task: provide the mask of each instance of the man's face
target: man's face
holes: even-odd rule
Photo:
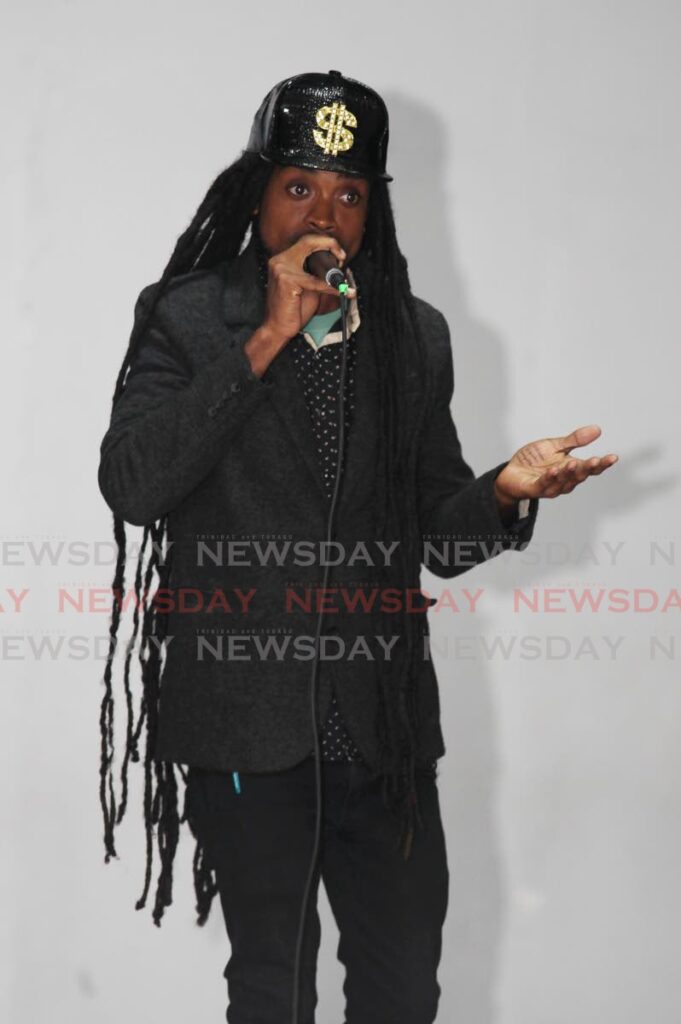
[[[259,212],[260,237],[270,257],[293,245],[302,235],[313,233],[329,235],[337,239],[347,254],[347,262],[351,261],[361,247],[368,210],[370,185],[367,179],[330,171],[275,165],[259,205],[254,212]]]

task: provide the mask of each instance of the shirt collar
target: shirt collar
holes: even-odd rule
[[[342,329],[337,329],[327,333],[317,346],[308,331],[301,332],[302,336],[315,352],[327,345],[337,343],[342,341]],[[348,309],[348,336],[353,335],[360,325],[360,318],[357,297],[356,295],[349,300]],[[351,269],[348,267],[346,271],[346,277],[349,285],[354,288],[358,288]],[[340,319],[340,308],[337,313]]]

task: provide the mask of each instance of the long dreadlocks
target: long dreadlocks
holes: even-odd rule
[[[167,582],[167,517],[145,527],[137,560],[132,634],[126,649],[123,684],[127,713],[126,747],[121,767],[121,796],[117,804],[114,783],[114,726],[113,661],[116,648],[125,578],[126,537],[124,521],[114,514],[113,527],[117,550],[109,644],[100,717],[101,746],[100,797],[104,823],[105,863],[117,855],[113,835],[127,807],[129,762],[141,760],[138,747],[144,722],[147,728],[144,761],[144,815],[146,835],[146,863],[144,887],[135,909],[144,908],[151,882],[155,834],[160,863],[152,917],[157,927],[172,898],[172,872],[181,824],[189,819],[186,789],[181,816],[178,812],[178,783],[173,762],[154,761],[162,670],[163,616],[155,616],[155,600],[146,601],[155,571],[162,589]],[[379,178],[372,185],[363,249],[375,269],[370,308],[382,371],[380,375],[380,453],[385,482],[381,524],[382,534],[399,538],[400,574],[405,586],[419,586],[421,553],[415,504],[415,478],[418,441],[429,396],[425,354],[404,256],[399,249],[387,183]],[[158,302],[171,278],[193,271],[209,269],[239,254],[273,166],[247,150],[215,179],[187,229],[180,237],[144,313],[135,324],[116,383],[112,407],[124,392],[127,375]],[[408,614],[405,600],[401,601],[407,647],[397,683],[386,665],[380,671],[380,708],[377,722],[383,801],[400,825],[397,843],[403,842],[403,857],[410,856],[415,820],[422,826],[415,780],[417,715],[414,666],[426,616]],[[198,838],[192,862],[198,925],[205,924],[218,885]],[[425,399],[419,404],[414,432],[408,435],[400,411],[408,366],[420,366]],[[141,635],[138,655],[141,667],[142,692],[136,721],[130,678],[130,664],[140,630],[141,606]],[[186,783],[188,774],[178,765],[180,777]]]

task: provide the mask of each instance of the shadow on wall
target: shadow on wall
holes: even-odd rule
[[[499,772],[494,717],[487,674],[482,660],[467,662],[466,679],[455,679],[451,662],[438,664],[438,656],[433,656],[440,685],[442,724],[447,752],[440,764],[439,787],[442,818],[446,836],[450,877],[449,902],[439,974],[441,993],[438,1021],[460,1020],[470,1024],[495,1024],[494,995],[498,977],[506,900],[502,882],[499,845],[494,816],[495,791]],[[395,179],[391,187],[400,246],[408,260],[413,291],[441,310],[448,320],[456,357],[465,345],[470,359],[478,362],[480,374],[468,370],[468,379],[486,380],[484,407],[494,411],[485,429],[500,434],[489,441],[490,449],[503,453],[508,447],[501,433],[506,403],[504,391],[503,345],[500,339],[471,317],[455,257],[451,227],[453,220],[445,189],[445,173],[451,173],[445,148],[447,129],[439,115],[399,93],[384,96],[391,114],[390,169]],[[455,387],[457,419],[468,423],[481,403],[483,395],[462,395]],[[475,466],[464,445],[463,455],[478,474],[488,467]],[[485,630],[485,623],[476,615],[476,628]],[[431,618],[434,644],[436,627]]]
[[[495,815],[500,772],[499,748],[489,674],[482,657],[456,663],[437,658],[436,624],[431,617],[435,666],[440,684],[442,723],[447,753],[440,763],[440,795],[450,871],[450,897],[439,976],[442,989],[438,1020],[461,1020],[471,1024],[493,1024],[497,1018],[495,1003],[502,965],[501,956],[510,904]],[[413,291],[442,310],[449,323],[454,351],[455,379],[454,415],[462,438],[463,454],[478,475],[535,437],[557,435],[575,428],[580,422],[537,423],[536,433],[513,444],[507,431],[509,381],[515,369],[507,357],[511,343],[483,323],[470,308],[456,254],[456,210],[450,207],[456,184],[456,161],[447,149],[447,126],[437,114],[399,92],[384,95],[391,115],[390,170],[395,179],[391,187],[400,246],[408,259]],[[651,451],[642,448],[623,459],[604,487],[597,478],[577,494],[542,503],[531,548],[539,549],[537,561],[531,564],[521,555],[505,554],[501,559],[515,560],[513,571],[496,573],[493,586],[503,593],[518,585],[520,575],[524,586],[540,585],[547,577],[548,543],[563,545],[570,555],[569,572],[588,564],[589,552],[596,547],[600,522],[635,510],[657,494],[669,492],[677,483],[669,478],[640,480],[639,464],[649,465],[662,448]],[[484,427],[483,449],[493,454],[485,466],[465,445],[480,423]],[[603,440],[575,453],[584,457],[616,450],[603,420]],[[494,622],[477,613],[476,633],[494,632]],[[474,578],[463,577],[462,586],[470,586]],[[613,545],[625,538],[608,537]]]

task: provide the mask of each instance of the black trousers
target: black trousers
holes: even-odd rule
[[[340,933],[337,955],[345,970],[346,1024],[432,1024],[436,1018],[440,989],[436,975],[440,958],[442,929],[447,909],[449,879],[435,768],[419,768],[417,782],[424,828],[416,827],[409,860],[395,844],[395,820],[382,804],[381,785],[361,762],[322,762],[323,819],[315,882],[309,903],[301,965],[299,1024],[314,1024],[317,1001],[316,966],[321,932],[316,900],[320,874]],[[303,895],[314,842],[315,810],[315,762],[311,755],[292,768],[277,772],[240,774],[241,793],[237,791],[231,774],[192,768],[188,772],[190,825],[205,847],[207,859],[215,869],[231,953],[224,971],[230,998],[225,1020],[230,1024],[289,1024],[291,1017],[296,943]]]

